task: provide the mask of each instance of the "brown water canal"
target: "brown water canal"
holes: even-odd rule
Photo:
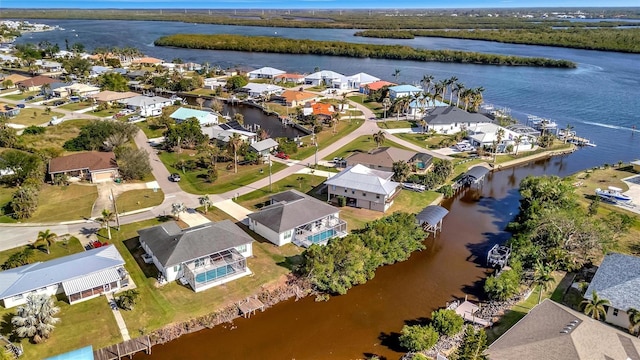
[[[373,280],[350,290],[347,295],[334,297],[326,302],[315,302],[313,298],[281,303],[249,319],[240,319],[231,324],[187,335],[167,344],[154,347],[151,357],[140,353],[134,359],[170,359],[357,359],[376,354],[388,359],[398,359],[403,351],[398,345],[398,334],[404,324],[425,320],[433,310],[443,306],[455,297],[481,295],[480,287],[486,274],[484,259],[488,250],[494,243],[505,241],[509,235],[501,230],[515,216],[518,206],[517,184],[527,174],[563,173],[564,158],[559,162],[555,159],[491,174],[481,189],[471,189],[442,204],[451,211],[445,219],[443,232],[436,237],[426,240],[427,249],[416,253],[407,261],[378,269]]]

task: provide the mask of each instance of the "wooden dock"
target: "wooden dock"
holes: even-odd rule
[[[465,299],[465,301],[461,303],[457,300],[452,303],[447,305],[447,309],[453,310],[465,320],[465,321],[485,327],[489,327],[494,324],[490,321],[476,317],[475,312],[479,310],[479,306],[476,305],[470,302]]]
[[[255,297],[250,297],[238,303],[238,307],[242,316],[247,318],[254,314],[258,310],[264,311],[265,305],[259,300]]]
[[[121,343],[102,348],[94,351],[94,360],[119,360],[126,356],[132,357],[137,352],[143,351],[147,354],[151,354],[151,347],[152,347],[149,336],[145,335],[137,338],[125,341]]]

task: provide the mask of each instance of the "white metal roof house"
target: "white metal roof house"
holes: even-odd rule
[[[497,139],[498,131],[502,130],[504,133],[498,146],[498,152],[505,152],[505,147],[509,145],[513,145],[515,151],[515,141],[521,134],[492,123],[484,124],[475,124],[466,129],[470,141],[473,146],[492,146]],[[531,149],[534,145],[534,144],[527,135],[523,135],[518,146],[518,150],[526,150]]]
[[[172,105],[173,101],[170,99],[158,96],[148,96],[140,95],[130,98],[121,100],[120,103],[124,104],[126,107],[135,111],[139,111],[140,115],[145,117],[154,116],[158,116],[162,114],[162,108]]]
[[[307,247],[313,244],[325,245],[331,238],[347,236],[346,221],[339,219],[339,209],[296,190],[289,190],[272,196],[269,205],[262,208],[258,211],[248,215],[250,229],[254,231],[276,245],[280,246],[292,242],[297,245]]]
[[[278,142],[271,138],[267,138],[267,139],[255,142],[254,143],[250,145],[251,149],[252,149],[262,156],[266,157],[269,156],[269,153],[274,150],[279,146]]]
[[[168,116],[172,118],[178,123],[190,118],[196,118],[199,122],[201,126],[206,125],[217,124],[219,120],[218,115],[211,112],[181,107]]]
[[[585,293],[585,299],[591,299],[594,290],[600,298],[609,300],[610,306],[608,306],[605,321],[617,326],[628,328],[629,324],[627,311],[632,308],[640,310],[640,257],[616,253],[611,253],[606,255],[594,276]]]
[[[348,88],[351,89],[359,89],[360,87],[380,80],[380,79],[374,76],[364,73],[361,72],[354,75],[350,76],[347,78],[348,84]]]
[[[128,278],[123,266],[125,262],[113,244],[97,248],[44,262],[39,262],[0,272],[0,298],[5,308],[9,308],[26,303],[26,296],[33,294],[45,294],[51,296],[64,293],[71,304],[93,298],[105,293],[113,292],[128,284]]]
[[[285,74],[286,72],[282,70],[277,69],[270,67],[264,67],[251,71],[247,73],[249,79],[272,79],[276,76],[281,74]]]
[[[333,71],[327,70],[323,70],[309,75],[305,76],[305,84],[314,85],[312,86],[324,85],[333,87],[333,81],[337,79],[347,78],[342,74]]]
[[[328,199],[332,200],[338,197],[345,197],[347,206],[367,209],[384,212],[392,205],[395,197],[400,191],[400,183],[391,180],[393,172],[374,170],[360,164],[349,166],[339,173],[328,179],[325,183],[328,188]]]
[[[282,93],[285,89],[281,87],[276,85],[269,84],[253,83],[249,83],[240,90],[246,92],[252,97],[256,97],[276,95]]]
[[[169,222],[150,228],[138,230],[140,237],[140,244],[147,254],[151,255],[154,264],[167,282],[181,279],[197,292],[238,279],[252,273],[247,266],[247,258],[252,256],[252,247],[253,239],[230,220],[224,220],[216,223],[211,222],[194,227],[181,229],[176,222]]]
[[[391,100],[394,100],[401,97],[412,96],[421,93],[424,89],[411,85],[396,85],[398,86],[389,87],[389,96]]]

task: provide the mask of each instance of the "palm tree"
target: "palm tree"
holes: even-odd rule
[[[633,335],[639,335],[640,337],[640,310],[633,308],[631,308],[627,311],[629,323],[629,332]]]
[[[458,80],[458,78],[454,76],[453,76],[447,80],[450,90],[450,100],[449,104],[452,105],[452,101],[454,89],[454,86]]]
[[[456,98],[457,96],[456,107],[459,107],[460,97],[461,99],[461,94],[465,89],[464,84],[458,82],[455,84]]]
[[[383,144],[386,138],[385,133],[381,130],[374,134],[373,135],[373,139],[376,144],[378,148]]]
[[[609,300],[602,298],[598,296],[595,290],[592,293],[592,299],[586,299],[580,304],[583,306],[585,315],[589,316],[596,320],[605,320],[606,316],[606,310],[605,306],[610,304]]]
[[[518,135],[514,140],[515,145],[516,143],[516,147],[515,156],[517,156],[518,152],[519,146],[522,142],[523,138],[524,140],[524,135]]]
[[[430,86],[434,79],[434,76],[432,75],[425,74],[422,79],[421,82],[422,83],[424,87],[423,89],[425,92],[429,92],[430,90]]]
[[[382,102],[383,108],[384,106],[384,119],[386,122],[387,114],[387,110],[390,106],[391,102],[389,98],[387,97],[385,97]]]
[[[441,99],[444,95],[444,85],[441,83],[439,82],[434,85],[434,93],[432,97],[434,108],[436,105],[436,101],[438,96],[441,96]]]
[[[296,178],[296,181],[298,181],[300,189],[301,189],[302,185],[303,181],[304,183],[305,178],[301,176],[300,176]]]
[[[50,254],[50,246],[54,244],[57,239],[58,235],[54,233],[52,233],[48,228],[47,230],[39,232],[35,243],[38,243],[43,242],[45,245],[47,250],[47,254]]]
[[[496,162],[498,147],[501,143],[504,137],[505,133],[503,129],[501,128],[497,131],[496,136],[496,140],[494,148],[494,163]]]
[[[423,134],[426,131],[427,123],[425,119],[423,119],[425,118],[421,119],[419,123],[421,127]]]
[[[401,70],[396,68],[394,71],[393,75],[397,84],[398,81],[398,77],[401,72]]]
[[[237,122],[241,125],[244,125],[244,115],[240,113],[235,113],[237,114],[234,114],[233,120]]]
[[[111,222],[115,220],[115,216],[116,214],[107,209],[103,209],[102,214],[101,212],[102,217],[97,219],[101,224],[103,226],[107,229],[108,233],[108,239],[111,240],[110,223]]]
[[[340,112],[336,111],[331,116],[330,120],[333,127],[333,132],[334,134],[337,133],[337,125],[339,121],[341,116]]]
[[[171,212],[173,216],[177,218],[177,220],[180,220],[180,213],[186,211],[186,208],[184,204],[182,203],[173,203],[172,206]]]
[[[134,289],[133,289],[122,292],[117,299],[117,303],[120,308],[127,310],[132,310],[134,305],[135,305],[139,296],[139,292]]]
[[[445,102],[445,100],[449,84],[449,79],[443,79],[445,80],[441,80],[439,84],[441,85],[441,92],[442,92],[441,96],[442,102]]]
[[[229,140],[228,144],[229,150],[233,152],[234,156],[234,173],[237,173],[237,166],[238,160],[237,153],[239,149],[240,149],[243,143],[243,140],[238,133],[234,133],[232,137]]]
[[[204,195],[198,198],[198,199],[201,206],[204,206],[205,212],[206,215],[209,207],[212,206],[212,202],[208,195]]]
[[[25,338],[31,338],[34,343],[40,343],[49,338],[56,325],[61,319],[54,317],[61,309],[55,306],[51,297],[43,294],[39,295],[28,295],[26,303],[17,308],[16,315],[11,318],[11,323],[14,327],[14,332],[18,337]]]
[[[550,266],[545,266],[540,260],[535,266],[534,280],[534,284],[540,287],[539,292],[538,304],[540,303],[543,292],[547,291],[550,285],[555,282],[555,278],[553,277],[552,273],[554,269]]]

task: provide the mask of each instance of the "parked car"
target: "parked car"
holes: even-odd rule
[[[53,102],[53,106],[59,106],[65,104],[65,101],[61,100],[57,100]]]
[[[177,173],[173,173],[169,176],[169,180],[173,182],[179,182],[181,179],[180,175]]]
[[[36,97],[32,96],[27,96],[29,97],[25,98],[25,101],[30,101],[34,99]]]
[[[281,152],[277,152],[279,153],[276,153],[275,157],[282,159],[288,160],[289,159],[289,155],[285,154],[287,153]]]
[[[52,125],[57,125],[63,122],[61,121],[63,120],[56,118],[58,117],[53,117],[51,121],[50,120],[49,125],[54,126]]]
[[[17,107],[21,109],[24,109],[26,105],[22,103],[18,104],[17,103]]]
[[[136,115],[129,117],[127,121],[130,123],[134,123],[144,121],[145,119],[140,116]]]

